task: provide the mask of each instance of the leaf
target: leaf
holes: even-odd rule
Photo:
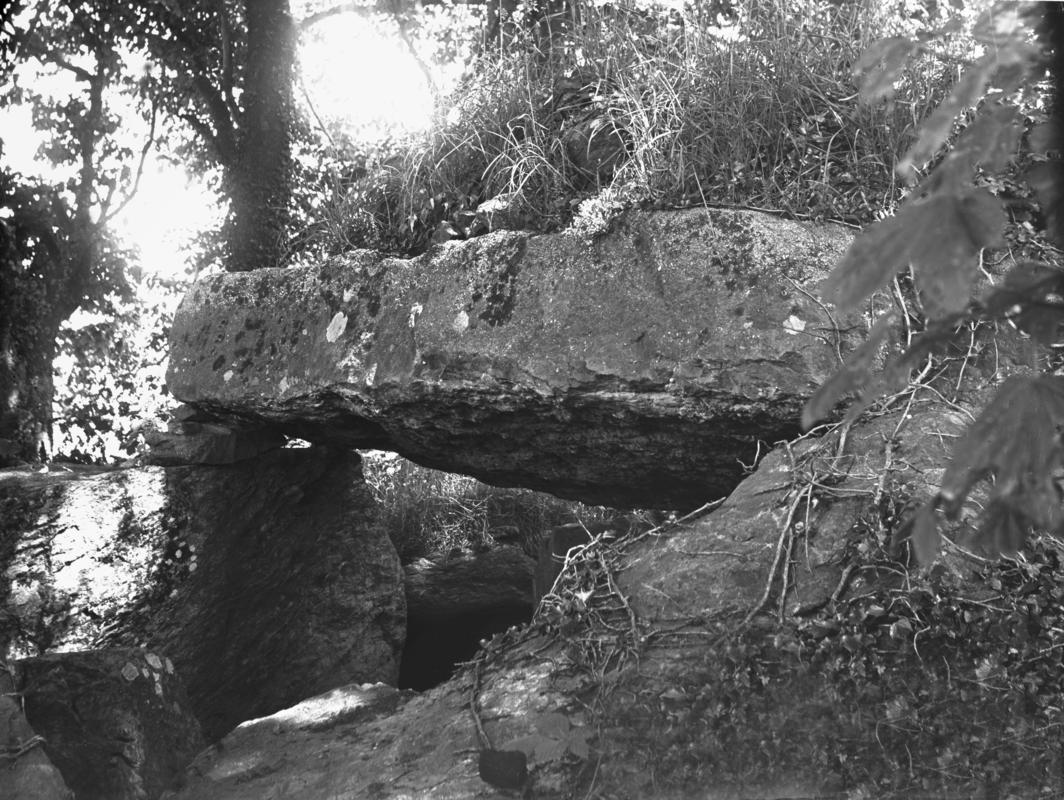
[[[1005,277],[1003,284],[991,292],[983,301],[986,318],[1010,318],[1019,329],[1046,345],[1056,344],[1061,339],[1061,331],[1064,326],[1064,272],[1039,262],[1028,262],[1017,263]]]
[[[1022,508],[1035,524],[1050,526],[1060,515],[1060,505],[1053,479],[1054,472],[1063,466],[1059,433],[1064,425],[1064,376],[1045,375],[1035,377],[1017,376],[1009,378],[957,444],[943,479],[940,495],[947,504],[947,513],[957,514],[964,499],[977,481],[991,474],[995,476],[994,499],[1006,498],[1017,507]]]
[[[535,746],[534,753],[534,758],[537,763],[544,763],[560,759],[565,755],[568,750],[568,744],[567,740],[560,740],[543,737],[539,743]]]
[[[913,182],[917,168],[931,159],[948,139],[955,119],[968,109],[977,106],[986,95],[988,87],[993,84],[1006,94],[1018,88],[1026,79],[1028,74],[1040,58],[1038,48],[1022,40],[1017,34],[1005,44],[990,48],[987,53],[968,68],[947,97],[921,125],[917,141],[899,162],[895,171],[907,182]]]
[[[538,717],[535,722],[537,730],[544,735],[559,739],[565,738],[568,734],[571,726],[570,722],[567,716],[558,712],[549,712]]]
[[[530,734],[510,741],[505,746],[507,751],[520,751],[530,758],[534,758],[537,749],[545,744],[554,741],[539,734]]]
[[[872,327],[866,340],[850,354],[844,366],[821,385],[807,402],[802,412],[802,427],[807,430],[819,420],[829,415],[832,409],[845,394],[859,390],[867,383],[873,372],[876,357],[880,349],[896,320],[895,315],[891,313],[880,316]]]
[[[892,363],[887,365],[886,370],[909,370],[929,356],[945,351],[948,346],[957,342],[959,335],[965,329],[964,325],[972,319],[971,312],[965,311],[948,315],[929,323],[923,331],[914,336],[911,345]]]
[[[568,745],[569,752],[581,760],[586,760],[590,754],[590,748],[586,731],[582,730],[574,731]]]
[[[967,161],[973,168],[977,163],[994,172],[1005,167],[1016,151],[1022,131],[1018,109],[1011,105],[999,104],[989,113],[983,113],[960,134],[950,158]]]
[[[930,305],[928,311],[935,315],[961,310],[966,305],[971,284],[977,272],[975,257],[981,249],[999,243],[1005,219],[999,201],[982,188],[958,194],[950,193],[937,194],[925,200],[906,205],[893,217],[870,226],[857,237],[825,283],[824,290],[844,311],[851,310],[888,280],[896,271],[909,264],[917,271],[921,289]]]
[[[865,48],[853,69],[853,73],[860,83],[859,95],[862,102],[871,103],[888,98],[894,94],[893,85],[899,78],[911,53],[918,45],[910,39],[905,37],[893,37],[875,41]]]
[[[969,67],[955,85],[950,93],[927,119],[920,125],[918,139],[896,166],[897,174],[909,183],[914,179],[917,167],[929,161],[948,139],[955,119],[964,111],[976,105],[984,95],[993,73],[999,66],[996,52],[990,52]]]
[[[1031,527],[1031,521],[1025,514],[1000,498],[991,501],[981,516],[981,524],[975,536],[976,543],[985,551],[993,555],[1001,555],[1010,556],[1015,555],[1022,546]]]
[[[940,536],[935,515],[934,501],[927,501],[917,512],[912,519],[908,538],[914,554],[919,564],[924,565],[931,564],[937,556],[940,544]]]

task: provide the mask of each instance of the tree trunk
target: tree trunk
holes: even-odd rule
[[[230,209],[226,230],[229,271],[241,271],[279,265],[285,251],[285,233],[288,222],[292,185],[291,131],[293,119],[292,89],[295,53],[295,35],[287,0],[245,0],[248,33],[247,60],[237,159],[228,169]]]
[[[77,306],[84,283],[83,276],[73,274],[79,265],[64,257],[52,226],[54,210],[32,190],[15,185],[7,175],[0,176],[0,203],[9,212],[8,219],[0,219],[0,465],[45,460],[50,456],[53,388],[52,367],[59,327]]]

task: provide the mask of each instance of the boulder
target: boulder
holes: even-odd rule
[[[172,325],[169,388],[176,397],[218,417],[270,424],[292,437],[392,450],[426,466],[468,474],[497,485],[520,485],[591,503],[627,508],[691,508],[731,491],[764,442],[795,435],[801,405],[863,331],[861,322],[838,319],[817,298],[817,286],[847,246],[852,234],[841,226],[807,224],[747,211],[695,209],[676,212],[629,212],[592,240],[575,231],[546,235],[504,231],[436,248],[422,257],[402,261],[359,250],[318,266],[217,275],[196,282],[184,298]]]
[[[79,800],[155,800],[179,776],[206,744],[199,724],[189,711],[186,693],[170,659],[140,649],[114,649],[50,655],[13,662],[28,720],[43,740],[43,747]],[[17,793],[12,800],[30,800],[38,795]]]
[[[54,469],[46,473],[18,470],[0,471],[0,639],[11,654],[26,655],[109,646],[143,646],[172,660],[187,685],[191,707],[211,740],[219,737],[242,720],[274,712],[310,695],[352,681],[396,681],[406,619],[401,570],[394,548],[379,523],[377,507],[363,479],[357,453],[307,448],[278,450],[228,466]]]
[[[515,796],[560,797],[690,798],[1043,796],[1055,792],[1064,773],[1056,735],[1060,644],[1051,591],[1037,597],[1044,620],[1000,606],[1005,592],[1034,592],[1044,577],[1021,562],[1000,572],[960,548],[951,548],[933,569],[917,572],[889,555],[902,508],[930,495],[967,409],[916,402],[901,410],[777,449],[720,507],[670,525],[595,544],[569,566],[530,627],[497,635],[454,679],[418,697],[394,693],[380,713],[349,710],[360,702],[357,686],[314,699],[312,707],[247,724],[199,758],[175,800],[239,800],[243,798],[423,797],[474,798]],[[1002,680],[1009,669],[1024,670],[1025,691],[1015,696]],[[940,602],[952,590],[956,605]]]

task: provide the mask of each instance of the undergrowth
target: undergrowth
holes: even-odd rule
[[[431,554],[458,548],[478,549],[504,543],[519,546],[530,556],[536,558],[539,539],[551,527],[580,519],[586,522],[614,517],[621,513],[611,509],[587,506],[526,489],[492,487],[468,476],[428,469],[389,453],[364,453],[363,467],[366,479],[381,507],[382,524],[395,546],[403,563]]]
[[[706,204],[763,207],[796,217],[825,218],[864,223],[894,206],[900,194],[892,172],[896,158],[912,142],[915,128],[956,77],[963,40],[947,40],[904,73],[892,104],[871,106],[859,103],[853,70],[866,43],[879,36],[918,29],[934,21],[871,3],[830,3],[818,0],[741,4],[731,27],[700,17],[697,8],[603,5],[574,0],[568,13],[554,18],[549,38],[518,24],[512,40],[482,53],[473,72],[439,111],[426,137],[378,165],[331,206],[325,248],[337,252],[360,246],[402,254],[420,253],[433,242],[485,233],[489,226],[476,207],[490,198],[505,197],[511,215],[507,225],[545,231],[568,225],[581,201],[602,192],[626,206],[677,207]]]

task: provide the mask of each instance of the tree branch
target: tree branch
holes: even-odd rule
[[[352,13],[362,16],[370,16],[375,13],[393,14],[390,0],[376,0],[376,2],[369,4],[354,2],[345,2],[314,13],[296,22],[296,30],[301,34],[310,28],[327,19],[346,13]],[[486,4],[487,0],[453,0],[455,5],[481,5]],[[443,5],[448,0],[421,0],[420,5]],[[409,2],[409,6],[412,10],[419,3]]]
[[[158,105],[157,98],[153,96],[149,132],[148,137],[142,148],[133,184],[113,212],[104,214],[101,219],[101,223],[106,223],[118,215],[126,208],[136,195],[142,178],[147,156],[154,143],[156,130],[158,111]]]
[[[94,76],[87,70],[70,63],[63,55],[45,46],[36,34],[24,38],[23,42],[28,54],[41,61],[55,65],[72,73],[79,80],[92,83]]]

